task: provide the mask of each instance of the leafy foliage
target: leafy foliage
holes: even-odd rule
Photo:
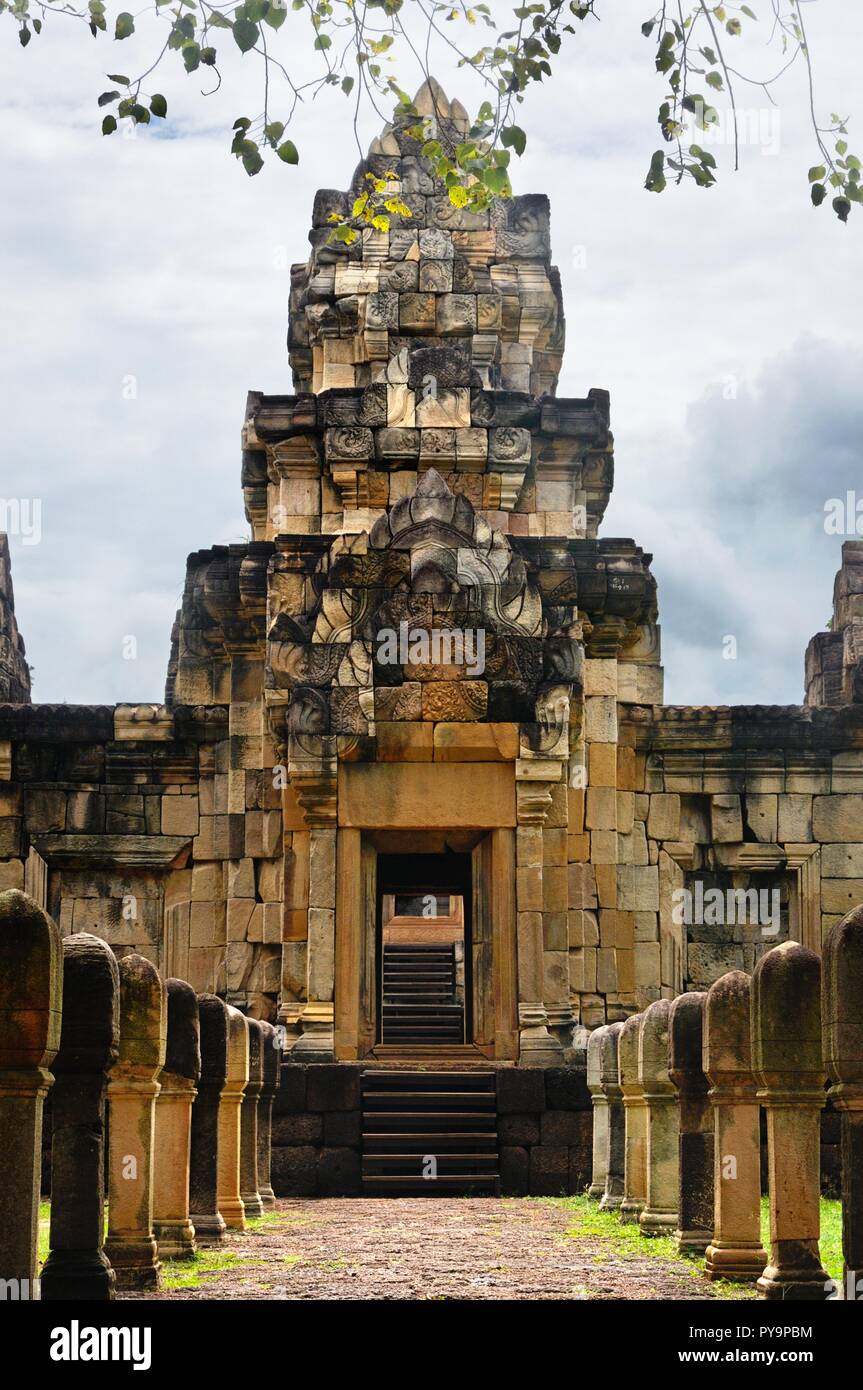
[[[297,165],[301,154],[286,133],[299,103],[333,87],[351,102],[355,132],[363,105],[396,102],[396,114],[445,183],[455,206],[481,210],[492,197],[510,197],[509,158],[524,155],[528,137],[514,114],[533,84],[553,77],[553,61],[586,21],[598,21],[612,0],[539,0],[504,9],[458,0],[287,0],[155,0],[135,15],[125,10],[109,16],[105,0],[0,0],[0,11],[15,23],[23,49],[56,13],[79,19],[96,39],[105,34],[116,43],[157,33],[155,56],[139,76],[108,75],[111,88],[98,96],[97,107],[110,107],[101,120],[102,135],[111,135],[124,124],[143,125],[168,119],[168,100],[145,84],[174,54],[187,75],[212,68],[217,89],[222,83],[220,59],[226,47],[261,65],[264,109],[254,117],[239,116],[232,126],[230,149],[250,177],[262,170],[268,153],[287,165]],[[811,122],[818,153],[808,177],[814,207],[828,203],[842,223],[862,199],[860,160],[848,150],[848,120],[833,114],[828,125],[819,124],[814,94],[813,68],[800,0],[752,0],[752,4],[713,3],[709,0],[665,0],[640,26],[653,48],[653,63],[665,89],[657,114],[662,144],[651,156],[645,187],[655,193],[686,180],[709,190],[719,176],[716,156],[705,148],[720,121],[719,102],[732,125],[735,169],[740,164],[737,89],[754,85],[770,103],[774,86],[795,62],[803,62],[808,74]],[[418,112],[400,84],[395,63],[415,59],[426,69],[414,32],[418,23],[426,26],[428,41],[441,41],[481,78],[486,94],[464,140],[455,142],[432,116]],[[383,228],[392,216],[410,216],[386,180],[370,178],[349,219],[336,221],[333,236],[350,243],[363,227]],[[747,76],[737,65],[741,41],[761,23],[767,47],[780,50],[781,66],[767,78]],[[315,77],[295,81],[288,63],[303,35],[320,65]],[[270,108],[277,92],[284,108],[276,115]]]

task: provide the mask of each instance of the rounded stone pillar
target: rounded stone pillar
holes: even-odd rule
[[[669,1040],[669,1075],[678,1092],[680,1133],[679,1142],[679,1184],[677,1246],[682,1253],[704,1253],[712,1240],[714,1216],[713,1165],[713,1115],[709,1097],[709,1084],[703,1069],[703,1027],[706,992],[689,992],[677,997],[671,1004]]]
[[[177,1259],[190,1258],[195,1254],[195,1235],[189,1212],[189,1189],[192,1110],[201,1069],[199,1010],[195,992],[188,983],[170,977],[166,982],[167,1000],[167,1038],[165,1063],[159,1078],[161,1088],[156,1102],[154,1184],[154,1228],[161,1258]]]
[[[273,1105],[279,1082],[281,1055],[278,1031],[270,1024],[262,1020],[260,1024],[263,1035],[262,1057],[263,1063],[263,1079],[258,1108],[258,1188],[264,1210],[275,1208],[276,1200],[271,1183],[271,1146]]]
[[[627,1019],[622,1027],[618,1043],[619,1081],[623,1099],[625,1136],[624,1153],[624,1194],[620,1209],[621,1220],[625,1222],[638,1221],[646,1201],[646,1138],[647,1112],[643,1089],[639,1081],[638,1062],[639,1035],[644,1014],[636,1014]]]
[[[192,1109],[190,1167],[190,1217],[198,1245],[213,1245],[225,1240],[225,1223],[219,1211],[218,1190],[219,1113],[221,1096],[227,1073],[228,1037],[228,1007],[223,1000],[212,994],[199,994],[198,998],[201,1060],[201,1073]]]
[[[232,1229],[245,1229],[245,1209],[241,1194],[241,1114],[245,1089],[249,1079],[249,1030],[247,1020],[239,1010],[228,1005],[227,1067],[225,1084],[222,1090],[219,1111],[218,1134],[218,1207],[226,1226]]]
[[[117,961],[109,946],[101,939],[83,932],[63,939],[63,1010],[60,1046],[54,1063],[55,1083],[52,1093],[50,1252],[40,1280],[43,1300],[107,1300],[114,1297],[115,1275],[104,1252],[105,1102],[109,1068],[117,1061],[119,1038],[119,977]]]
[[[263,1059],[264,1037],[260,1021],[252,1018],[246,1018],[249,1040],[249,1077],[244,1093],[241,1110],[240,1189],[247,1219],[262,1216],[264,1209],[258,1186],[258,1106],[263,1083]]]
[[[709,1278],[748,1283],[759,1278],[768,1260],[760,1239],[760,1114],[751,1062],[750,1019],[750,977],[741,971],[729,971],[709,988],[705,1002],[702,1065],[710,1086],[709,1096],[714,1118],[714,1234],[705,1256],[705,1272]]]
[[[110,1073],[108,1089],[109,1115],[109,1156],[108,1171],[109,1219],[106,1253],[116,1273],[118,1290],[140,1290],[158,1287],[160,1263],[153,1227],[153,1153],[155,1101],[159,1091],[158,1076],[165,1062],[167,1007],[165,986],[153,963],[136,953],[119,960],[120,1000],[120,1033],[118,1057]]]
[[[647,1110],[647,1197],[639,1221],[642,1234],[649,1236],[666,1234],[678,1226],[679,1117],[676,1091],[668,1073],[668,1052],[670,1001],[662,999],[652,1003],[645,1012],[639,1038],[639,1080],[644,1092]]]
[[[824,1058],[831,1083],[830,1096],[841,1115],[841,1143],[843,1246],[843,1295],[847,1301],[863,1301],[863,907],[858,907],[832,928],[824,944],[822,992]]]
[[[592,1180],[587,1194],[598,1199],[604,1197],[608,1168],[608,1109],[607,1098],[603,1091],[601,1081],[601,1057],[602,1039],[609,1025],[602,1025],[589,1034],[587,1049],[587,1084],[592,1104]]]
[[[625,1124],[622,1096],[619,1080],[619,1039],[623,1026],[623,1021],[606,1026],[600,1049],[600,1083],[607,1102],[608,1126],[608,1152],[605,1190],[599,1205],[602,1209],[615,1210],[622,1205],[624,1190]]]
[[[0,1154],[3,1158],[0,1185],[0,1278],[17,1281],[20,1299],[33,1299],[37,1294],[38,1207],[40,1190],[43,1100],[54,1079],[49,1069],[61,1040],[62,952],[60,933],[51,918],[28,896],[13,889],[0,894]]]
[[[820,1218],[820,1113],[826,1100],[821,1031],[821,969],[818,955],[795,941],[786,941],[763,955],[753,972],[751,1007],[753,1069],[758,1085],[758,1096],[767,1111],[771,1249],[770,1259],[757,1284],[760,1297],[772,1300],[825,1300],[833,1290],[819,1254]]]

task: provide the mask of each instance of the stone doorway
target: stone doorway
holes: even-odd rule
[[[459,1047],[473,1040],[472,919],[472,862],[469,853],[379,854],[377,867],[376,946],[377,1042],[385,1046],[433,1048]]]

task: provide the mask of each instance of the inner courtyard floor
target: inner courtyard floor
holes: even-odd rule
[[[697,1262],[676,1257],[670,1238],[646,1241],[633,1227],[621,1227],[615,1215],[602,1213],[587,1198],[541,1199],[450,1198],[285,1199],[245,1232],[229,1232],[222,1248],[202,1252],[197,1261],[165,1265],[163,1290],[147,1296],[158,1299],[415,1300],[466,1299],[610,1299],[667,1300],[753,1297],[750,1289],[712,1286],[701,1274]]]

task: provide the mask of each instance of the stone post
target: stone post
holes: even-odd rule
[[[863,907],[857,907],[831,930],[824,944],[822,989],[824,1054],[831,1085],[830,1096],[841,1114],[841,1141],[844,1295],[847,1301],[863,1301]]]
[[[40,1187],[43,1098],[54,1081],[49,1069],[60,1042],[62,979],[62,951],[60,934],[55,924],[32,900],[16,889],[0,894],[0,1148],[3,1176],[0,1185],[0,1279],[15,1280],[21,1298],[33,1298],[37,1291],[38,1206]]]
[[[608,1128],[608,1153],[605,1190],[600,1202],[601,1209],[618,1209],[622,1204],[624,1188],[625,1128],[624,1110],[619,1079],[619,1039],[623,1026],[623,1021],[606,1026],[602,1040],[600,1052],[600,1078],[602,1090],[607,1100]]]
[[[601,1061],[602,1039],[609,1025],[602,1025],[589,1034],[587,1049],[587,1085],[591,1096],[593,1129],[592,1134],[592,1180],[588,1191],[589,1195],[598,1199],[604,1196],[608,1170],[609,1127],[608,1104],[601,1082]]]
[[[759,1087],[758,1096],[767,1111],[771,1257],[757,1284],[760,1296],[770,1300],[825,1300],[833,1290],[819,1254],[820,1216],[820,1114],[826,1100],[821,1031],[821,970],[819,956],[799,943],[788,940],[763,955],[753,971],[751,1005],[753,1070]]]
[[[281,1058],[281,1050],[279,1044],[279,1034],[275,1028],[264,1020],[260,1024],[263,1035],[263,1082],[258,1108],[258,1188],[264,1210],[276,1208],[276,1199],[271,1183],[271,1150],[272,1114],[275,1095],[278,1089]]]
[[[130,954],[119,961],[120,1003],[120,1033],[118,1057],[110,1073],[108,1089],[109,1115],[109,1157],[108,1172],[109,1218],[106,1254],[115,1271],[118,1290],[141,1290],[158,1287],[160,1265],[153,1227],[153,1151],[156,1097],[159,1091],[158,1076],[165,1062],[167,1011],[166,987],[154,965],[139,954]]]
[[[768,1260],[760,1240],[760,1114],[751,1066],[750,1020],[750,978],[742,971],[731,971],[720,978],[708,990],[705,1005],[703,1037],[703,1069],[710,1085],[709,1097],[714,1115],[714,1234],[705,1256],[705,1272],[709,1278],[749,1283],[759,1278]]]
[[[625,1222],[638,1221],[646,1201],[646,1146],[647,1108],[638,1072],[638,1053],[639,1037],[643,1014],[629,1016],[622,1027],[618,1045],[620,1086],[623,1099],[625,1130],[624,1193],[620,1209],[621,1220]]]
[[[563,1065],[564,1053],[560,1038],[550,1031],[548,1013],[544,1002],[545,988],[545,967],[543,917],[543,828],[552,800],[552,792],[547,779],[549,775],[547,763],[520,759],[516,761],[517,828],[516,833],[516,908],[519,1062],[521,1066],[551,1067]]]
[[[119,1038],[119,976],[116,957],[102,939],[82,932],[63,939],[63,1009],[60,1047],[54,1063],[55,1080],[51,1108],[52,1126],[50,1252],[41,1276],[41,1293],[44,1300],[106,1300],[114,1298],[115,1276],[103,1249],[104,1234],[105,1112],[107,1073],[117,1058]]]
[[[672,1003],[670,1014],[669,1057],[669,1075],[678,1092],[680,1127],[679,1150],[679,1223],[676,1244],[681,1252],[703,1254],[712,1240],[714,1215],[713,1162],[713,1114],[708,1095],[709,1084],[703,1070],[703,1025],[706,993],[699,992],[680,995]]]
[[[190,1216],[197,1245],[213,1245],[225,1240],[225,1223],[219,1211],[218,1190],[219,1115],[221,1094],[226,1081],[228,1040],[228,1008],[222,1000],[211,994],[199,994],[198,999],[201,1058],[201,1074],[192,1110],[190,1168]]]
[[[259,1099],[263,1084],[263,1056],[264,1038],[260,1022],[252,1018],[246,1018],[249,1036],[249,1077],[244,1093],[241,1110],[241,1142],[240,1175],[241,1194],[247,1219],[263,1215],[264,1208],[258,1186],[258,1115]]]
[[[161,1089],[156,1103],[154,1185],[154,1227],[161,1257],[173,1259],[191,1258],[195,1252],[195,1235],[189,1212],[189,1190],[192,1110],[201,1069],[199,1009],[195,992],[187,982],[171,978],[166,981],[168,1011],[166,1060],[159,1078]]]
[[[647,1197],[639,1221],[642,1234],[649,1236],[664,1234],[676,1228],[678,1222],[679,1114],[676,1092],[668,1073],[668,1052],[670,1001],[661,999],[652,1003],[645,1012],[639,1038],[639,1080],[644,1092],[647,1110]]]
[[[232,1006],[228,1006],[227,1066],[226,1079],[221,1095],[218,1126],[218,1207],[227,1228],[245,1230],[245,1209],[241,1194],[240,1177],[241,1145],[241,1115],[244,1093],[249,1077],[249,1031],[246,1018]]]

